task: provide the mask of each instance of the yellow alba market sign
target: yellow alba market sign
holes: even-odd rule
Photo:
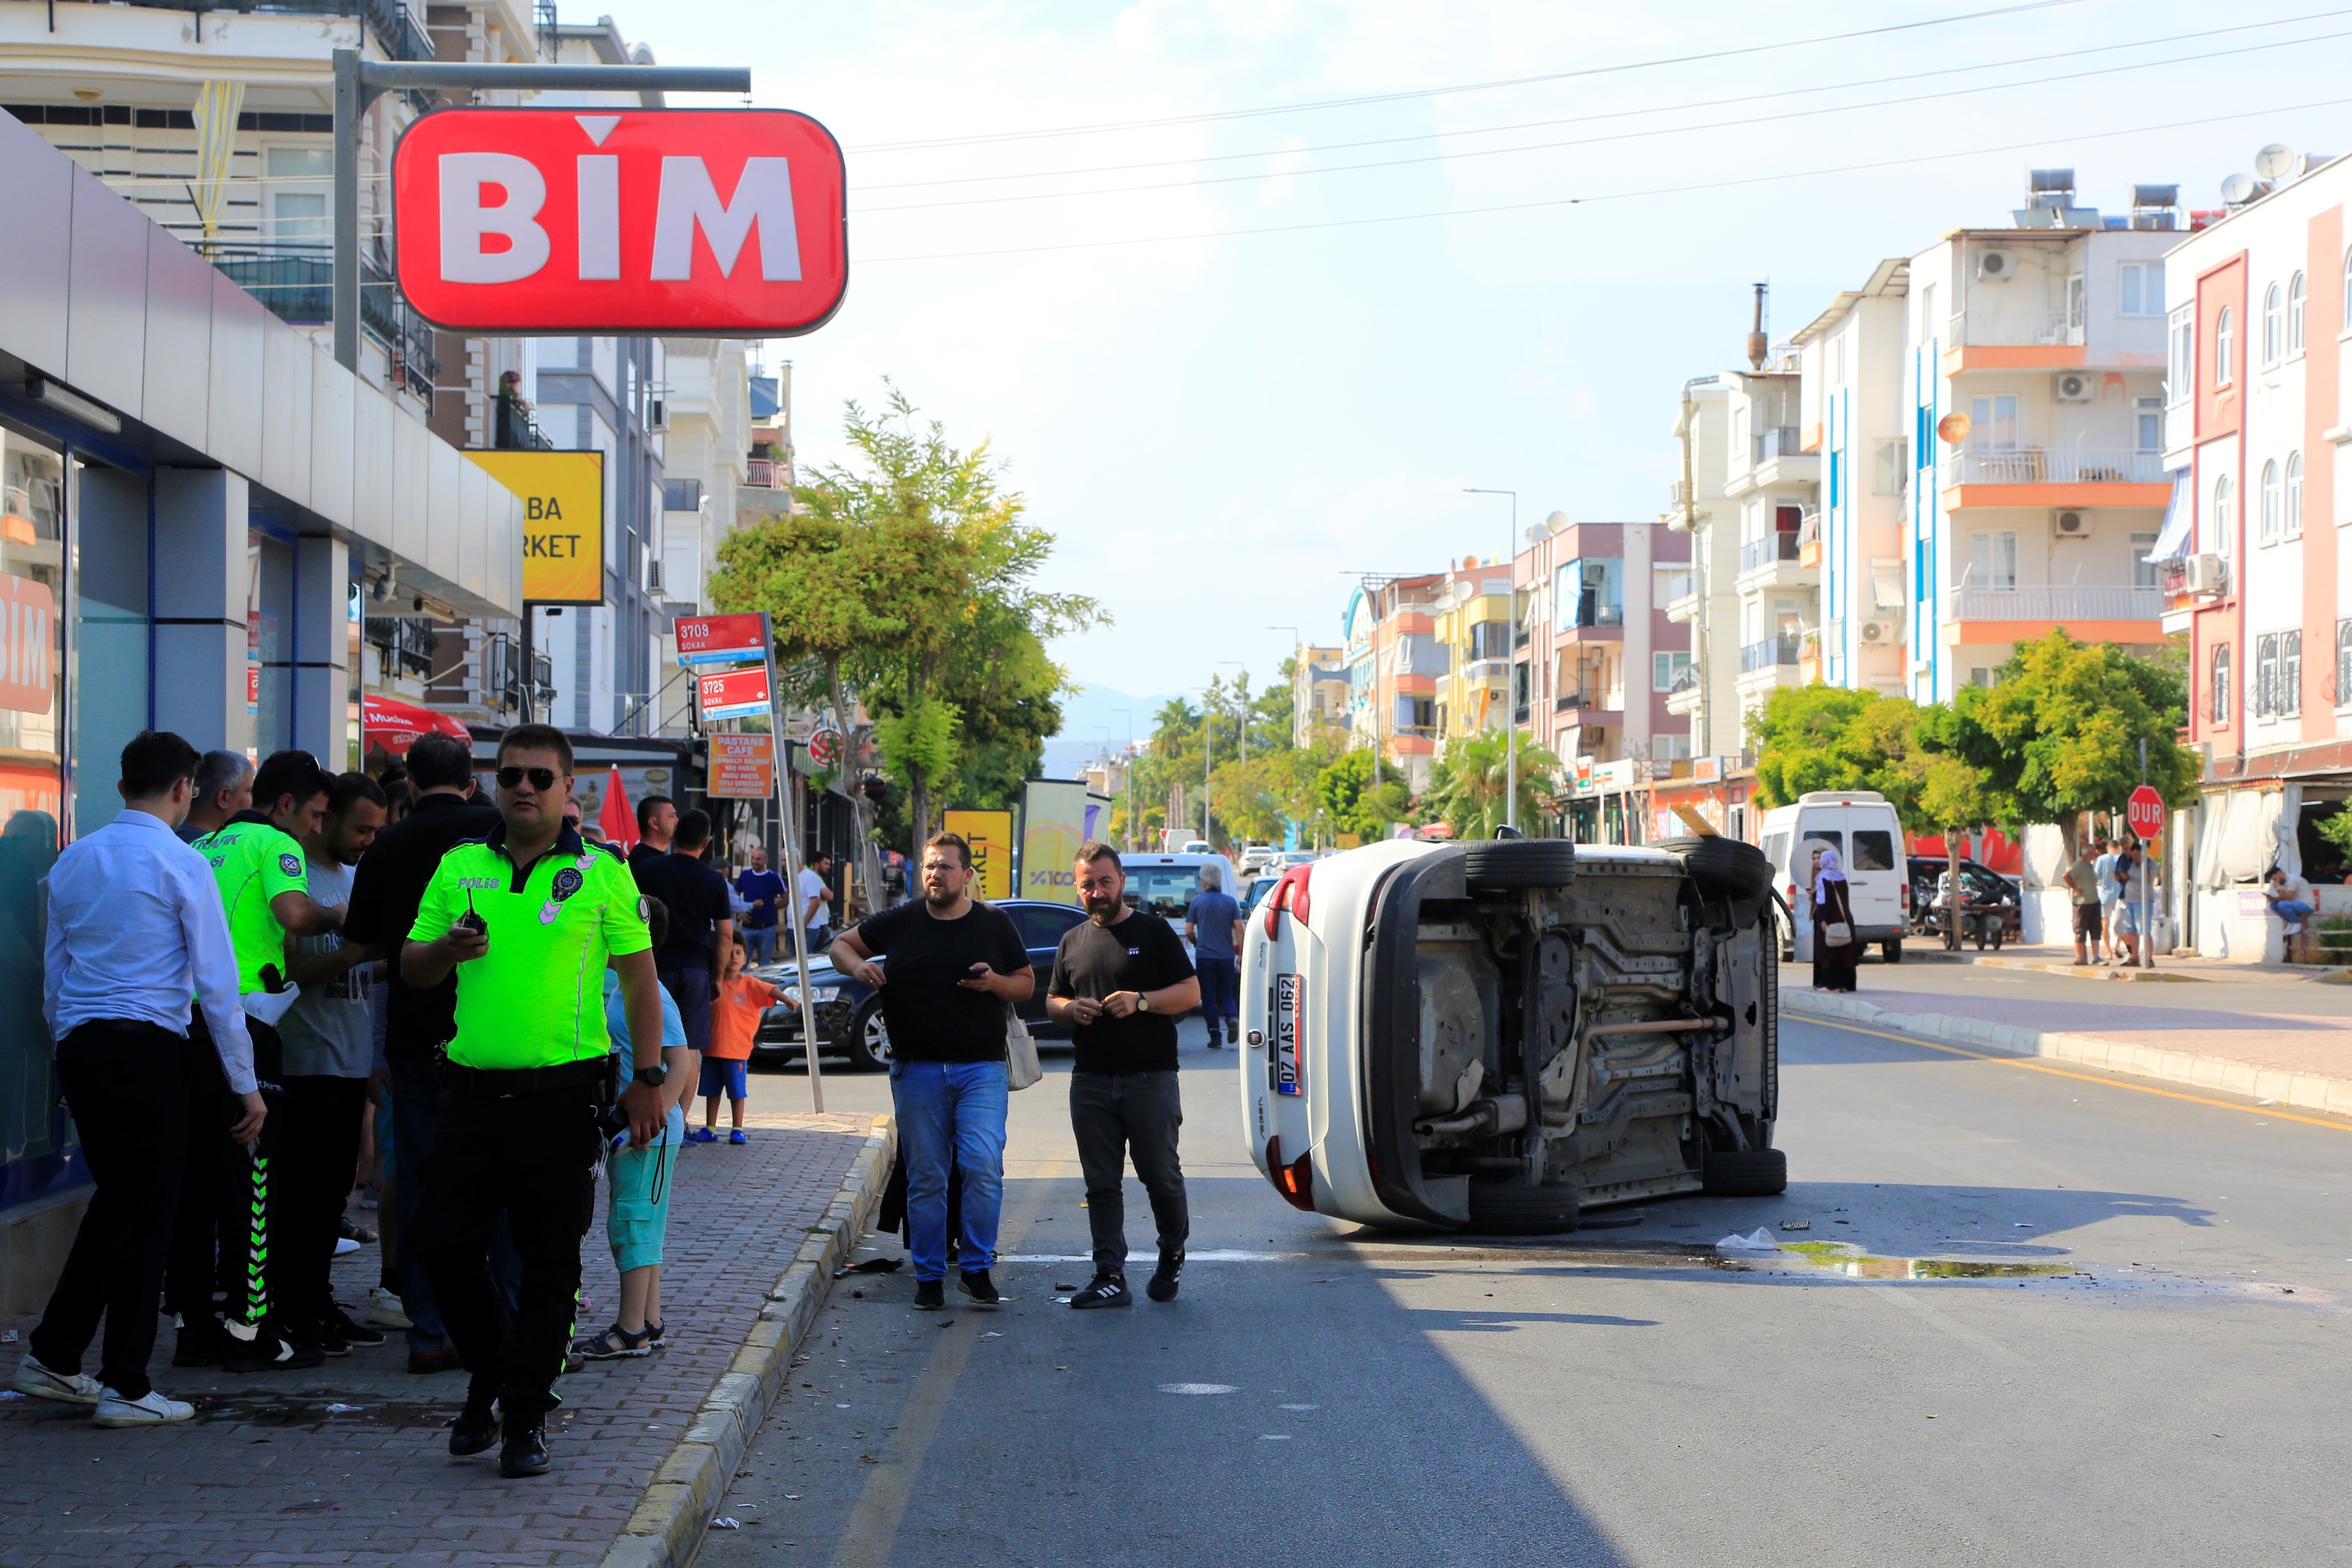
[[[530,604],[593,605],[604,603],[603,454],[593,451],[499,450],[467,452],[469,458],[524,501],[522,598]]]

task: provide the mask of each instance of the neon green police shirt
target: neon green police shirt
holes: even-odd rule
[[[240,976],[240,995],[266,990],[260,973],[263,964],[276,964],[282,973],[286,964],[288,933],[270,908],[273,898],[287,891],[308,891],[303,850],[298,840],[264,820],[234,821],[193,843],[211,864],[222,898]]]
[[[503,821],[482,840],[458,843],[445,854],[425,890],[409,940],[430,942],[446,933],[469,909],[485,921],[489,946],[484,957],[457,964],[456,1036],[447,1047],[448,1059],[460,1066],[490,1070],[534,1068],[605,1056],[610,1047],[604,1018],[603,977],[609,957],[645,952],[652,946],[640,893],[618,852],[584,840],[567,826],[554,845],[523,873],[504,847]]]

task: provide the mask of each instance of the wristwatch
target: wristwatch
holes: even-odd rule
[[[636,1068],[633,1075],[634,1081],[650,1087],[659,1089],[666,1081],[667,1070],[666,1064],[657,1063],[652,1066]]]
[[[1149,1013],[1150,1009],[1148,994],[1139,990],[1137,1006],[1139,1013]]]

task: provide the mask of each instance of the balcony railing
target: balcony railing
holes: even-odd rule
[[[402,61],[430,61],[436,58],[432,43],[415,14],[400,0],[129,0],[134,6],[201,13],[238,12],[325,17],[355,17],[361,19],[388,56]]]
[[[2084,341],[2083,322],[2063,310],[1969,310],[1959,318],[1948,341],[1969,346],[2009,347],[2081,345]]]
[[[325,325],[333,321],[331,258],[322,247],[289,245],[214,246],[207,255],[214,266],[286,321],[298,325]],[[407,304],[388,275],[363,258],[362,269],[361,310],[362,331],[384,347],[392,362],[395,380],[421,397],[431,398],[439,366],[433,351],[433,329]]]
[[[1800,637],[1794,634],[1786,634],[1747,645],[1742,649],[1742,674],[1796,664]]]
[[[1695,664],[1685,667],[1677,675],[1668,691],[1669,696],[1697,689],[1701,682],[1701,673],[1698,666]]]
[[[1801,432],[1797,426],[1763,429],[1751,437],[1751,463],[1757,465],[1778,459],[1805,456],[1801,449]]]
[[[2158,588],[2130,585],[2044,585],[2009,589],[1961,588],[1948,599],[1945,619],[1954,621],[2031,622],[2106,621],[2156,621],[2163,614],[2163,594]]]
[[[1938,466],[1939,484],[1946,489],[1963,484],[2144,484],[2167,482],[2161,454],[2124,448],[2031,447],[2004,450],[1969,450],[1943,458]]]
[[[1799,535],[1793,531],[1776,531],[1762,538],[1749,542],[1742,546],[1739,568],[1743,574],[1779,562],[1795,562],[1799,553]]]

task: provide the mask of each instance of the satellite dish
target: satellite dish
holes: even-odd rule
[[[1561,510],[1554,510],[1546,518],[1543,525],[1548,531],[1556,534],[1570,526],[1570,521],[1567,513]]]
[[[1549,536],[1549,531],[1541,524],[1528,529],[1525,533],[1526,541],[1530,543],[1540,543]]]
[[[2235,206],[2250,201],[2259,193],[2259,186],[2253,177],[2242,173],[2234,173],[2225,178],[2221,185],[2221,195],[2226,204]]]
[[[2263,147],[2255,156],[2253,163],[2254,170],[2263,179],[2274,182],[2291,173],[2295,158],[2293,149],[2282,143],[2272,143]]]
[[[1948,444],[1957,445],[1965,440],[1972,429],[1972,422],[1967,414],[1956,412],[1946,415],[1936,426],[1938,437]]]

